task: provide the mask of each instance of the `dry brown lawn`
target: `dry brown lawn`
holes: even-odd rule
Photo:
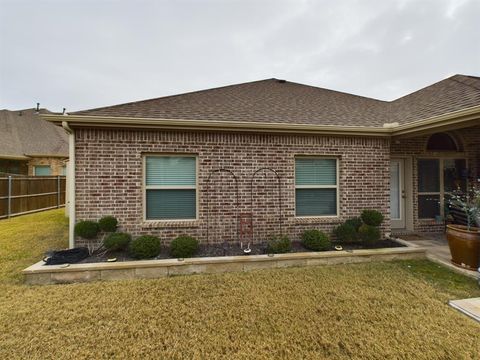
[[[24,286],[12,270],[24,268],[29,247],[31,263],[41,256],[35,240],[22,231],[27,242],[21,256],[8,257],[2,249],[0,280],[0,358],[73,358],[242,359],[383,359],[387,358],[422,359],[478,359],[480,352],[480,325],[447,306],[447,299],[480,295],[479,287],[472,281],[426,261],[395,262],[270,270],[246,273],[184,276],[159,279],[44,286]],[[7,241],[22,241],[22,234],[10,233],[5,229],[12,226],[33,228],[47,237],[51,234],[67,236],[61,210],[0,222],[0,246],[16,250],[18,246],[5,246]],[[42,215],[53,221],[47,221],[48,228],[36,223]],[[11,234],[12,239],[5,239],[5,234]]]

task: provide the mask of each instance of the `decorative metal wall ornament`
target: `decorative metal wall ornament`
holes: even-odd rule
[[[212,176],[217,173],[226,172],[233,176],[235,183],[235,191],[236,195],[235,204],[236,231],[236,239],[239,243],[239,198],[238,181],[237,177],[234,172],[228,169],[223,168],[219,168],[211,171],[206,181],[206,185],[207,189],[206,193],[207,211],[207,231],[206,236],[207,240],[207,244],[209,243],[210,211],[210,193],[208,190]]]
[[[273,173],[277,179],[279,214],[278,223],[280,235],[283,235],[282,203],[281,178],[275,169],[264,167],[256,170],[252,175],[250,181],[250,213],[243,213],[242,216],[246,217],[250,216],[249,224],[245,224],[247,229],[244,235],[242,229],[242,239],[240,239],[241,228],[240,230],[239,196],[239,190],[238,179],[234,172],[228,169],[222,168],[216,169],[211,171],[206,181],[206,186],[207,224],[206,237],[207,243],[210,243],[210,193],[209,189],[211,180],[214,174],[224,172],[228,173],[233,177],[235,184],[235,209],[236,231],[236,239],[239,245],[243,240],[243,236],[247,234],[250,235],[250,242],[248,242],[247,249],[250,249],[250,243],[253,243],[254,235],[254,229],[253,198],[254,200],[253,184],[256,176],[262,171],[267,171]],[[223,241],[224,245],[224,253],[228,247],[226,241]]]
[[[252,242],[254,238],[254,225],[253,216],[254,218],[253,209],[253,199],[254,195],[253,190],[253,183],[256,175],[261,171],[267,171],[271,172],[277,177],[278,193],[279,215],[279,220],[278,224],[279,224],[280,235],[284,234],[283,233],[282,226],[283,225],[282,218],[282,203],[281,182],[281,178],[278,173],[273,168],[264,167],[256,170],[252,175],[250,183],[250,188],[251,198],[250,205],[252,217],[251,226],[252,238]]]

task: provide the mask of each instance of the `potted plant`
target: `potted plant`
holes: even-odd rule
[[[466,225],[462,225],[453,223],[447,225],[446,233],[452,258],[452,263],[457,266],[473,270],[477,270],[480,265],[480,189],[478,185],[467,187],[467,192],[455,191],[447,201],[450,209],[455,209],[464,215]]]

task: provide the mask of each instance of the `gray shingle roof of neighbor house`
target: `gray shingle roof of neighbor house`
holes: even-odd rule
[[[0,157],[21,157],[47,155],[53,156],[68,157],[68,136],[62,128],[40,118],[35,109],[13,110],[0,110]],[[40,109],[39,114],[52,114],[47,109]]]
[[[480,78],[475,76],[455,75],[393,101],[383,101],[326,89],[275,79],[269,79],[170,96],[75,112],[69,115],[133,118],[230,121],[266,123],[323,125],[373,127],[381,127],[386,123],[396,122],[404,124],[480,105]]]

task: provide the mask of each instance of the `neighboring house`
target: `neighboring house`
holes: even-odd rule
[[[0,176],[9,175],[53,176],[66,174],[66,161],[68,158],[68,137],[64,130],[53,124],[40,118],[39,114],[52,114],[47,109],[25,109],[12,111],[8,110],[0,110]]]
[[[282,232],[297,240],[304,229],[317,228],[329,231],[347,218],[358,216],[362,209],[377,209],[385,215],[383,232],[443,231],[444,197],[453,189],[479,177],[480,167],[480,77],[456,75],[396,100],[388,102],[275,79],[271,79],[60,115],[44,115],[45,119],[62,124],[70,133],[70,158],[74,165],[74,194],[71,218],[71,246],[73,246],[73,224],[80,219],[97,219],[104,215],[115,215],[119,220],[122,230],[135,234],[155,234],[167,242],[179,234],[189,234],[203,241],[217,242],[242,240],[240,233],[252,217],[254,241],[263,240],[270,234]]]

